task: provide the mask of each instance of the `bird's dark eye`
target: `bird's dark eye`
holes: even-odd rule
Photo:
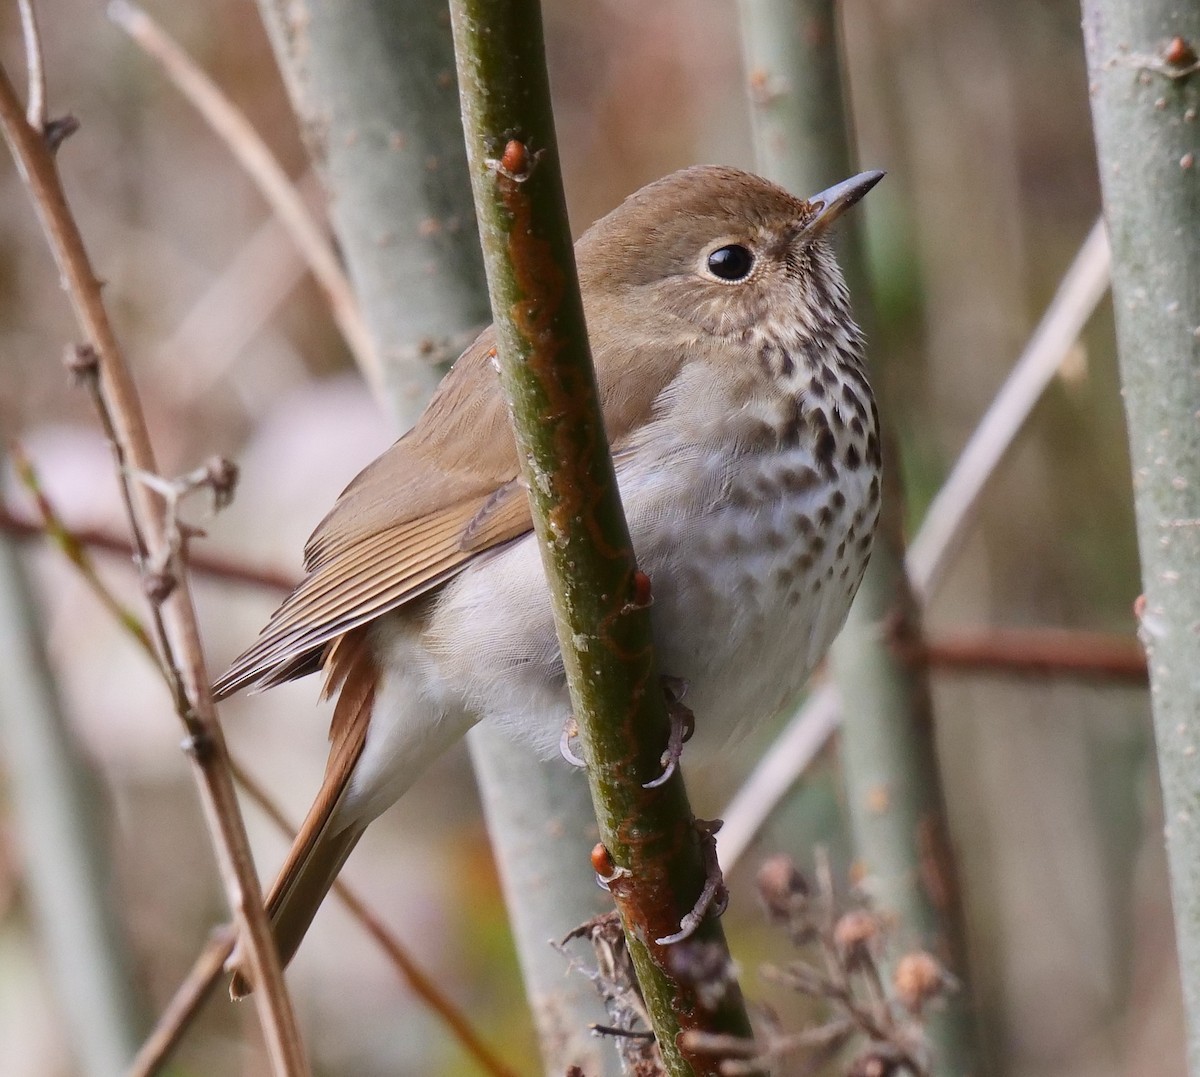
[[[754,256],[748,248],[739,244],[731,244],[717,249],[709,254],[707,260],[707,268],[715,276],[724,281],[735,282],[745,279],[750,273],[754,265]]]

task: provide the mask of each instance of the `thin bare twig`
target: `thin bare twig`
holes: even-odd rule
[[[189,735],[191,761],[220,866],[222,880],[257,985],[256,1003],[274,1073],[292,1075],[308,1075],[309,1067],[283,980],[235,791],[227,766],[224,739],[210,695],[196,618],[185,571],[180,571],[172,592],[152,604],[159,654],[175,678],[176,707]],[[126,490],[136,545],[156,561],[166,552],[168,524],[163,499],[140,483],[130,484],[130,468],[146,474],[156,474],[156,463],[137,392],[102,301],[100,285],[90,263],[77,224],[66,201],[49,141],[28,124],[8,73],[0,65],[0,123],[40,219],[66,289],[88,343],[78,354],[84,359],[78,372],[92,385],[118,459],[120,484]]]
[[[129,0],[112,0],[107,9],[109,17],[145,52],[159,64],[169,80],[199,112],[218,137],[222,139],[289,232],[327,298],[333,317],[375,397],[381,398],[384,380],[380,360],[373,340],[361,316],[357,300],[323,229],[314,221],[298,191],[247,118],[152,18]]]
[[[384,952],[414,993],[438,1014],[469,1055],[475,1058],[484,1072],[496,1077],[515,1077],[477,1035],[464,1013],[441,991],[433,980],[415,963],[402,944],[353,890],[339,880],[332,890]],[[152,1074],[164,1064],[216,984],[236,940],[232,929],[227,927],[209,941],[140,1050],[127,1077]],[[45,522],[45,534],[53,538],[104,606],[145,651],[170,687],[170,678],[142,624],[120,602],[100,578],[85,546],[63,523],[55,507],[43,491],[33,465],[16,444],[10,452],[19,477],[34,497]],[[227,761],[233,777],[244,792],[290,841],[299,829],[289,821],[261,783],[231,754]]]
[[[466,1016],[413,960],[403,945],[351,887],[339,879],[333,884],[332,892],[381,948],[413,992],[440,1017],[467,1054],[476,1061],[481,1071],[494,1077],[515,1077],[514,1073],[484,1043]],[[161,1069],[201,1010],[220,980],[225,963],[232,952],[235,940],[231,931],[223,928],[223,933],[214,936],[201,952],[147,1039],[127,1077],[151,1077]],[[262,785],[232,756],[228,762],[236,781],[246,794],[288,839],[294,838],[297,828],[286,817]]]
[[[905,566],[916,595],[928,604],[971,519],[982,490],[1058,368],[1062,364],[1105,293],[1108,284],[1109,254],[1102,222],[1097,222],[1076,254],[1050,304],[1010,374],[930,508],[925,520],[909,547]],[[827,682],[814,692],[756,766],[723,814],[725,824],[718,841],[723,870],[730,871],[773,811],[841,723],[841,702],[835,685]]]
[[[772,812],[829,741],[841,724],[841,702],[835,686],[826,681],[815,689],[804,705],[758,762],[722,814],[724,825],[717,838],[719,859],[724,872],[728,874],[746,851]]]
[[[400,941],[378,916],[350,886],[339,878],[332,886],[332,892],[379,946],[414,993],[439,1017],[468,1054],[475,1059],[482,1071],[495,1077],[515,1077],[514,1073],[491,1050],[482,1040],[464,1013],[447,997],[433,980],[414,960]],[[230,765],[237,782],[251,800],[290,841],[295,837],[299,827],[286,817],[258,780],[252,776],[238,760],[231,758]]]
[[[86,549],[65,525],[51,501],[45,494],[35,467],[19,443],[14,442],[9,445],[9,455],[19,480],[32,496],[42,518],[46,534],[74,566],[100,603],[133,639],[166,680],[168,675],[145,627],[137,616],[116,597],[100,578]]]
[[[177,989],[150,1034],[144,1041],[126,1073],[126,1077],[150,1077],[159,1072],[177,1046],[222,976],[225,963],[232,951],[237,935],[230,925],[223,925],[214,931],[187,976]]]
[[[226,263],[154,351],[161,360],[164,374],[156,388],[180,403],[197,399],[237,365],[250,342],[262,333],[277,310],[308,272],[308,266],[278,215],[269,209],[264,219]],[[297,191],[311,209],[320,204],[321,186],[312,170],[296,181]]]
[[[25,47],[28,89],[27,93],[26,116],[29,126],[38,132],[44,134],[47,120],[46,87],[42,44],[32,0],[18,0],[19,10]]]

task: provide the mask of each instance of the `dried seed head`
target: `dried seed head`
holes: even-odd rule
[[[865,910],[853,910],[842,915],[837,921],[834,927],[834,941],[847,968],[856,968],[869,958],[871,946],[881,933],[881,923],[875,915]]]
[[[762,900],[770,916],[776,919],[787,919],[803,906],[810,892],[808,884],[790,857],[785,854],[778,854],[766,860],[760,867],[756,877],[757,886]]]
[[[925,951],[916,951],[905,955],[897,963],[893,976],[893,984],[898,1001],[911,1013],[919,1014],[927,1003],[944,991],[948,983],[947,974],[935,957]]]

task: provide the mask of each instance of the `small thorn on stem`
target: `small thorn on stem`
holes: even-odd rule
[[[674,945],[687,939],[694,934],[709,913],[719,916],[723,914],[728,905],[729,895],[723,879],[717,855],[716,836],[722,825],[722,820],[707,821],[698,819],[693,822],[701,836],[703,858],[706,877],[704,886],[692,910],[682,918],[679,930],[672,934],[656,939],[657,944],[665,946]]]
[[[82,343],[68,348],[64,358],[64,363],[71,377],[73,384],[77,386],[86,386],[94,383],[99,376],[99,356],[92,344]]]
[[[501,157],[497,159],[485,159],[485,165],[491,170],[515,183],[522,183],[528,180],[538,159],[539,153],[531,153],[526,143],[514,138],[507,141]]]
[[[44,140],[51,154],[55,154],[65,140],[80,129],[80,121],[72,115],[66,115],[62,117],[50,120],[45,124],[42,134]]]
[[[168,599],[177,586],[177,578],[170,569],[149,569],[143,577],[143,587],[148,599],[155,605],[160,605]]]
[[[213,744],[211,736],[207,732],[199,731],[190,734],[181,741],[180,747],[185,754],[195,759],[201,760],[209,757],[213,749]]]

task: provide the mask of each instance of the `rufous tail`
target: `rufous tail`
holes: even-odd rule
[[[286,965],[295,953],[320,906],[366,826],[366,821],[337,819],[337,809],[363,749],[379,677],[365,631],[339,636],[324,658],[327,677],[324,694],[339,693],[331,724],[331,750],[322,786],[267,897],[266,906],[282,964]],[[226,964],[233,975],[229,993],[237,1000],[254,990],[241,943]]]

